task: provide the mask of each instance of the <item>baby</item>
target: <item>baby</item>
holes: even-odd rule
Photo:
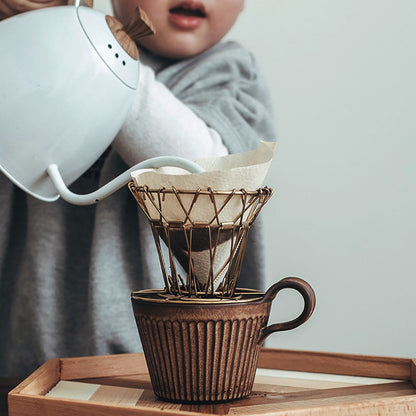
[[[128,22],[135,9],[138,5],[144,10],[156,28],[156,35],[142,40],[141,45],[157,55],[175,59],[183,59],[195,56],[203,52],[218,43],[231,28],[244,6],[244,0],[224,0],[220,1],[214,0],[197,1],[165,0],[113,0],[113,8],[116,17],[124,23]]]
[[[0,343],[0,376],[16,377],[25,376],[49,358],[131,352],[140,351],[140,343],[130,304],[130,291],[160,287],[163,281],[150,227],[126,187],[94,206],[82,207],[72,206],[61,200],[52,203],[40,201],[24,193],[0,173],[0,333],[5,342]],[[260,139],[275,140],[269,97],[252,54],[236,42],[220,42],[233,25],[244,6],[244,0],[113,0],[115,16],[125,24],[138,6],[144,11],[155,26],[156,34],[140,40],[140,82],[128,116],[109,150],[80,178],[70,187],[76,193],[87,193],[113,178],[128,167],[150,157],[162,155],[175,155],[193,159],[246,151],[256,148]],[[243,287],[261,288],[264,275],[262,241],[257,223],[251,232],[239,283]],[[60,0],[0,0],[0,17],[5,18],[19,12],[68,3]]]

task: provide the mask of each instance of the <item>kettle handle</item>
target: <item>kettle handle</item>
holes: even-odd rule
[[[83,6],[85,6],[93,8],[93,5],[94,1],[92,0],[68,0],[68,5],[72,5],[76,7]]]
[[[269,288],[260,302],[273,301],[278,293],[283,289],[289,288],[297,291],[302,295],[304,302],[304,307],[302,313],[296,318],[286,322],[273,324],[262,328],[258,342],[259,345],[262,345],[266,338],[273,333],[279,331],[291,330],[299,326],[308,320],[314,310],[316,302],[315,294],[311,286],[305,280],[295,277],[288,277],[279,281]]]
[[[92,193],[84,194],[76,194],[69,190],[65,184],[56,164],[50,164],[46,170],[50,177],[60,196],[66,201],[75,205],[89,205],[94,204],[105,198],[127,184],[131,179],[131,172],[139,169],[150,168],[157,168],[166,166],[182,168],[192,173],[199,173],[204,171],[201,166],[194,162],[183,158],[171,156],[161,156],[145,160],[135,165],[111,181]]]

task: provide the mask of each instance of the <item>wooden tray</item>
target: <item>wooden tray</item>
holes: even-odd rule
[[[263,349],[260,354],[259,365],[252,395],[246,399],[214,405],[184,405],[164,402],[156,399],[153,393],[143,354],[128,354],[93,357],[54,359],[48,361],[9,393],[9,416],[16,416],[92,416],[115,415],[120,416],[173,415],[274,415],[279,416],[366,415],[416,415],[416,361],[409,359],[298,351]]]

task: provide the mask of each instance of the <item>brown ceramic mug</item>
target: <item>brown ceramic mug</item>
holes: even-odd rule
[[[315,293],[308,283],[298,278],[290,277],[281,280],[268,289],[266,293],[247,289],[238,289],[233,299],[193,299],[167,295],[163,290],[145,290],[132,293],[132,304],[154,392],[159,398],[170,401],[186,403],[211,403],[232,400],[248,396],[251,392],[254,381],[260,347],[268,336],[275,332],[293,329],[305,322],[313,312],[315,304]],[[279,291],[286,288],[296,289],[304,298],[304,307],[302,313],[293,320],[267,326],[272,302]]]

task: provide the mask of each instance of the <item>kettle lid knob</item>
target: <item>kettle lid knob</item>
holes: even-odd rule
[[[114,17],[107,15],[106,17],[106,21],[111,31],[119,43],[123,48],[133,59],[138,60],[139,58],[139,52],[136,43],[137,40],[145,36],[153,35],[155,31],[152,24],[145,13],[138,7],[136,7],[135,12],[127,24],[123,25],[119,20]]]

